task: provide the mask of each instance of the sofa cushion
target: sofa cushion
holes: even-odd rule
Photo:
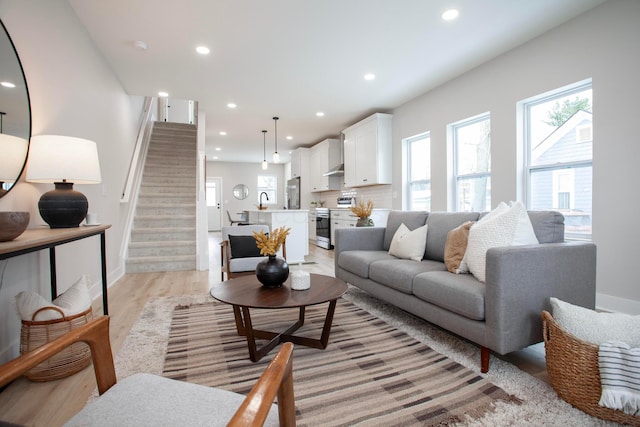
[[[231,251],[231,258],[261,257],[262,255],[257,245],[256,240],[254,236],[229,235],[229,243]],[[268,236],[268,232],[266,235]]]
[[[485,294],[486,286],[471,275],[454,275],[447,271],[434,271],[418,274],[413,281],[413,294],[420,299],[473,320],[484,320],[485,316]]]
[[[428,226],[426,225],[411,231],[402,223],[399,227],[393,237],[389,250],[389,254],[393,255],[399,258],[410,259],[416,261],[421,261],[423,257],[425,249]]]
[[[466,272],[466,268],[460,269],[463,258],[467,247],[469,230],[475,222],[471,221],[468,221],[448,232],[444,253],[444,261],[448,271],[457,274]]]
[[[426,223],[430,227],[428,232],[424,258],[426,259],[444,262],[444,250],[448,232],[467,221],[477,221],[479,214],[475,212],[431,212],[428,217]]]
[[[394,235],[400,224],[404,223],[409,230],[413,230],[424,225],[427,219],[428,213],[424,211],[405,211],[391,210],[388,215],[384,238],[384,249],[388,251]]]
[[[391,260],[381,260],[371,263],[369,270],[369,278],[379,283],[407,294],[412,294],[413,281],[414,277],[418,274],[429,271],[440,271],[445,270],[444,264],[440,262],[424,260],[419,262],[403,259],[396,258]]]
[[[564,242],[564,216],[560,213],[556,211],[529,211],[528,214],[530,219],[536,236],[539,243],[560,243]]]
[[[229,260],[229,272],[241,272],[254,271],[258,263],[268,258],[264,256],[259,256],[257,257],[253,257],[233,258]]]
[[[348,250],[340,253],[338,261],[338,266],[343,269],[363,278],[369,278],[370,264],[376,261],[383,260],[397,260],[397,258],[385,251]]]
[[[244,395],[217,388],[175,380],[144,373],[138,373],[119,381],[99,398],[91,401],[85,407],[66,423],[64,427],[77,426],[226,426],[245,398]],[[265,426],[279,426],[279,421],[277,405],[272,405]]]

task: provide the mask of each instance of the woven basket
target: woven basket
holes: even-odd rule
[[[588,414],[601,419],[631,425],[640,426],[640,416],[629,415],[621,411],[603,407],[598,404],[601,394],[601,382],[598,363],[598,346],[581,340],[560,328],[549,312],[543,310],[542,314],[543,326],[543,335],[545,346],[547,371],[552,385],[559,397]]]
[[[36,318],[37,314],[45,310],[53,310],[58,312],[62,317],[58,319],[42,321],[33,321],[22,320],[20,348],[21,355],[31,351],[57,338],[74,329],[86,324],[94,318],[91,306],[85,311],[76,315],[65,317],[63,311],[56,307],[45,307],[38,310],[33,314],[32,319]],[[31,380],[41,382],[55,380],[67,377],[87,367],[91,362],[91,352],[87,343],[79,342],[73,344],[32,369],[25,376]]]

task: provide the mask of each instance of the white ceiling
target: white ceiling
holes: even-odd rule
[[[531,39],[604,1],[594,0],[240,0],[67,0],[127,91],[133,95],[157,96],[158,91],[167,91],[171,98],[198,100],[200,111],[206,113],[207,159],[217,156],[219,161],[261,162],[263,155],[263,129],[267,130],[267,161],[274,148],[274,116],[278,116],[278,149],[283,163],[289,160],[288,151],[301,146],[309,146],[331,136],[373,112],[388,111],[510,49]],[[461,12],[457,20],[447,23],[440,18],[441,12],[454,6]],[[197,45],[207,45],[212,52],[205,57],[194,52]],[[144,41],[149,47],[145,50],[135,49],[133,41]],[[362,79],[367,72],[378,76],[372,82]],[[229,101],[237,104],[237,109],[226,108]],[[324,111],[325,117],[315,117],[318,111]]]

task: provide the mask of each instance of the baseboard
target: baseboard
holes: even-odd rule
[[[603,311],[624,313],[632,315],[640,315],[640,301],[638,301],[597,293],[596,296],[596,308]]]

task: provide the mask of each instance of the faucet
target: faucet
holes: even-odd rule
[[[262,210],[262,198],[263,194],[265,196],[267,201],[269,201],[268,194],[265,192],[261,192],[259,196],[259,201],[260,199],[259,205],[259,209]]]

